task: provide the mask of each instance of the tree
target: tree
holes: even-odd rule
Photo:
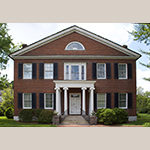
[[[8,33],[8,28],[6,23],[0,23],[0,69],[5,69],[6,67],[6,65],[9,59],[9,56],[8,56],[12,51],[13,53],[13,51],[15,47],[12,41],[12,39],[10,35]]]
[[[145,23],[147,24],[135,24],[134,26],[134,30],[130,33],[134,36],[134,40],[140,42],[144,42],[148,47],[150,44],[150,23]],[[142,50],[140,51],[144,54],[146,54],[149,58],[150,56],[150,50],[149,52]],[[141,64],[146,67],[150,69],[150,61],[148,64],[142,63]],[[150,78],[144,78],[145,80],[150,81]]]
[[[2,90],[10,86],[11,83],[8,82],[7,75],[3,75],[2,78],[0,75],[0,90]]]

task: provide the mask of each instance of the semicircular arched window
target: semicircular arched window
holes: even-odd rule
[[[76,42],[72,42],[67,45],[65,49],[66,50],[85,50],[84,46],[79,42],[74,41]]]

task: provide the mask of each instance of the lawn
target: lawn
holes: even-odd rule
[[[12,119],[8,119],[4,116],[3,116],[1,117],[0,118],[0,127],[57,127],[55,125],[45,124],[30,123],[24,123],[16,121],[15,121]]]

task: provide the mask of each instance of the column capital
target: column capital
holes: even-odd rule
[[[80,88],[83,90],[84,90],[88,89],[85,87]]]
[[[94,87],[90,87],[90,90],[95,90],[95,88]]]
[[[68,87],[64,87],[63,90],[68,90]]]
[[[57,90],[61,90],[60,89],[59,87],[57,87],[53,89]]]

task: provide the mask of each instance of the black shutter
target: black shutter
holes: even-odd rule
[[[56,93],[54,93],[54,110],[56,110]]]
[[[97,78],[97,74],[96,63],[92,63],[92,78],[95,79]]]
[[[44,63],[40,63],[39,66],[39,79],[44,79]]]
[[[21,79],[23,78],[23,63],[19,63],[18,66],[18,78]]]
[[[37,68],[36,63],[32,63],[32,79],[36,79],[37,76],[36,73]]]
[[[111,108],[111,93],[107,93],[107,108]]]
[[[22,103],[23,105],[22,100],[22,96],[23,94],[22,93],[18,93],[18,108],[21,109],[22,107]]]
[[[107,79],[111,79],[111,64],[110,63],[106,63],[106,75]]]
[[[44,93],[40,93],[39,96],[39,104],[41,109],[45,108],[44,107]]]
[[[54,78],[53,76],[54,79],[58,79],[58,63],[54,63],[53,74]]]
[[[97,93],[94,93],[94,111],[98,110],[97,109]]]
[[[114,107],[118,107],[118,93],[114,93]]]
[[[118,63],[115,63],[114,66],[114,78],[117,79],[118,79]]]
[[[36,93],[32,93],[32,108],[35,109],[36,107]]]
[[[128,108],[132,108],[132,93],[128,93]]]
[[[128,65],[128,79],[132,79],[132,64],[130,62]]]

